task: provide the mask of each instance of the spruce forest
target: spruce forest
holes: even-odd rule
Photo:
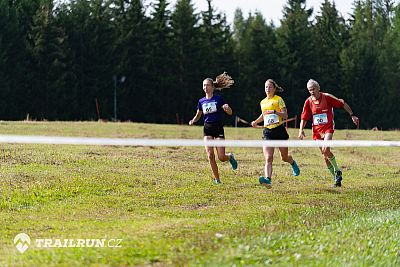
[[[358,0],[353,3],[352,13],[347,20],[339,13],[332,0],[325,0],[319,8],[309,9],[306,0],[287,0],[281,15],[280,26],[258,12],[246,14],[237,8],[233,23],[227,23],[226,14],[214,8],[213,0],[208,0],[208,10],[196,10],[191,0],[178,0],[174,5],[168,0],[143,1],[137,0],[77,0],[67,1],[45,0],[0,0],[0,120],[96,120],[100,119],[151,123],[186,124],[195,114],[198,99],[204,96],[201,83],[206,77],[214,78],[225,70],[236,81],[233,87],[222,91],[222,95],[232,108],[235,115],[251,122],[260,114],[259,102],[265,97],[264,82],[271,77],[286,90],[281,94],[288,109],[289,117],[299,116],[305,100],[309,95],[306,88],[307,81],[312,78],[318,81],[323,91],[344,99],[361,119],[361,128],[400,129],[400,121],[396,118],[400,111],[400,4],[393,0]],[[350,119],[343,110],[337,110],[335,120],[338,128],[354,128]],[[226,116],[225,125],[234,125],[234,117]]]

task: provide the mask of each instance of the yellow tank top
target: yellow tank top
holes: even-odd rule
[[[275,112],[279,112],[283,109],[281,108],[286,108],[286,106],[283,100],[280,96],[274,95],[274,97],[269,99],[267,98],[263,99],[260,103],[261,109],[264,119],[264,127],[270,129],[272,129],[279,126],[283,123],[283,119],[281,117],[274,113],[275,110]]]

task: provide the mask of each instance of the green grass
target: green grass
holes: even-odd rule
[[[258,176],[263,173],[264,161],[261,148],[226,148],[234,152],[240,166],[234,173],[227,163],[218,163],[223,184],[216,186],[212,184],[211,173],[203,147],[138,147],[13,144],[2,144],[0,152],[0,266],[265,266],[400,266],[400,167],[400,148],[334,148],[333,151],[344,172],[343,188],[332,189],[332,181],[317,148],[290,148],[290,152],[299,164],[302,173],[298,178],[292,177],[290,167],[279,159],[279,153],[275,151],[273,189],[268,191],[258,185]],[[0,122],[0,134],[11,134],[138,138],[202,138],[202,127],[128,123],[67,122]],[[33,239],[122,239],[121,248],[38,248],[31,245],[25,253],[18,252],[13,243],[14,236],[23,231]],[[334,139],[400,140],[400,131],[377,132],[362,130],[337,130]],[[260,139],[262,130],[247,128],[236,129],[226,127],[227,139]],[[297,130],[290,129],[291,140],[296,138]],[[308,130],[306,134],[309,140],[312,133]]]

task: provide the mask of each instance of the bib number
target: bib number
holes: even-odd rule
[[[320,125],[327,124],[328,122],[328,118],[326,113],[321,113],[323,114],[317,114],[313,115],[313,125]]]
[[[270,125],[279,123],[279,118],[277,114],[268,114],[264,115],[264,126],[268,126]]]
[[[212,113],[217,112],[217,109],[216,102],[211,102],[207,103],[204,103],[202,106],[203,112],[204,114],[208,114]]]

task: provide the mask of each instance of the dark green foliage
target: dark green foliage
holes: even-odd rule
[[[53,120],[62,119],[68,119],[67,113],[63,111],[68,110],[68,106],[64,106],[66,93],[66,78],[68,73],[67,69],[66,54],[68,50],[66,46],[67,37],[63,28],[57,25],[52,11],[53,6],[51,1],[43,2],[40,6],[33,18],[32,33],[33,46],[31,51],[32,61],[32,68],[31,73],[35,78],[32,82],[32,90],[28,96],[31,100],[28,106],[30,115],[37,118],[44,118]]]
[[[15,7],[9,5],[8,1],[0,1],[0,79],[1,83],[0,98],[0,114],[2,118],[13,118],[11,113],[16,111],[15,105],[8,105],[7,102],[15,97],[13,90],[16,85],[12,83],[15,82],[14,71],[18,70],[16,58],[20,55],[15,48],[21,40],[18,37],[19,30]],[[12,110],[9,109],[13,106]]]
[[[234,48],[234,42],[232,38],[232,34],[229,26],[226,21],[226,16],[223,14],[218,12],[213,8],[211,0],[207,0],[208,4],[208,9],[201,14],[200,36],[201,40],[198,44],[198,49],[205,52],[205,56],[200,59],[198,63],[201,63],[200,69],[202,77],[198,83],[197,81],[192,89],[196,91],[192,96],[192,105],[190,111],[193,112],[196,107],[198,97],[202,91],[201,85],[202,80],[209,77],[213,78],[225,71],[234,77],[237,77],[238,72],[235,67]],[[239,111],[235,108],[241,105],[235,101],[235,93],[240,92],[240,84],[237,83],[235,87],[238,90],[233,90],[227,89],[227,93],[223,92],[224,98],[236,112]],[[227,118],[226,123],[230,124],[234,123],[232,118]]]
[[[150,25],[151,28],[149,37],[150,48],[149,67],[148,71],[150,75],[148,89],[149,93],[144,95],[152,94],[152,100],[148,111],[149,121],[160,123],[170,123],[175,121],[175,107],[174,102],[170,100],[174,95],[175,92],[171,89],[175,87],[173,80],[173,70],[172,66],[174,58],[172,51],[173,46],[172,41],[172,30],[170,26],[170,19],[169,2],[165,0],[160,0],[154,5],[154,9],[151,14]],[[139,122],[141,120],[142,112],[137,114]]]
[[[171,16],[171,24],[173,36],[172,42],[173,46],[172,51],[174,55],[172,65],[173,69],[174,85],[171,89],[172,93],[175,97],[171,99],[173,102],[173,109],[178,116],[180,122],[184,122],[188,121],[195,111],[196,107],[195,99],[203,95],[202,90],[202,83],[203,75],[199,66],[201,67],[200,60],[202,60],[202,54],[199,45],[201,41],[199,23],[199,15],[195,12],[194,7],[190,0],[178,0],[174,11]],[[208,55],[203,51],[204,60],[208,59]]]
[[[273,26],[266,24],[264,19],[260,13],[250,15],[244,25],[240,13],[237,13],[235,28],[239,30],[236,32],[237,44],[237,53],[239,61],[238,65],[239,69],[239,73],[237,86],[239,87],[237,99],[240,99],[240,105],[237,103],[239,114],[243,117],[249,120],[254,119],[261,113],[259,103],[265,96],[264,84],[268,78],[277,79],[278,73],[277,56],[275,52],[274,47],[276,40],[275,34]]]
[[[379,91],[383,90],[383,94],[378,93],[383,99],[384,102],[380,111],[384,116],[385,124],[380,127],[391,128],[398,128],[398,114],[400,114],[400,92],[400,5],[394,10],[393,23],[393,27],[386,35],[382,45],[385,49],[381,51],[380,60],[382,68],[383,77],[383,81],[378,90]]]
[[[388,11],[383,13],[379,2],[374,2],[369,0],[356,4],[355,14],[350,31],[350,38],[348,46],[343,49],[342,54],[344,82],[343,85],[346,91],[346,96],[350,103],[354,103],[356,112],[363,115],[361,122],[363,127],[371,128],[376,126],[379,128],[390,128],[392,124],[383,113],[387,106],[392,100],[387,98],[389,89],[386,85],[384,69],[382,63],[381,56],[385,50],[383,49],[384,41],[389,29],[389,23],[390,19]]]
[[[323,84],[322,90],[325,92],[330,93],[340,98],[344,98],[349,101],[345,89],[340,86],[343,82],[342,63],[340,59],[340,55],[342,51],[348,45],[348,30],[343,18],[339,16],[335,6],[335,5],[326,0],[322,4],[320,14],[316,16],[316,21],[313,28],[316,44],[317,44],[315,48],[316,55],[313,61],[316,66],[316,78],[322,86]],[[347,116],[336,116],[335,122],[340,125],[344,125],[347,127],[351,127],[351,122]],[[354,106],[355,103],[353,104],[349,102],[350,106]]]
[[[168,0],[147,1],[135,0],[78,0],[64,1],[44,0],[0,0],[0,119],[17,120],[26,118],[56,120],[95,120],[99,119],[164,123],[186,123],[195,113],[197,100],[204,95],[202,84],[203,78],[214,78],[225,70],[235,79],[235,86],[222,92],[235,114],[249,121],[259,115],[259,103],[265,96],[264,81],[271,77],[286,90],[281,95],[285,100],[290,117],[300,114],[304,101],[307,96],[306,83],[309,78],[317,79],[323,90],[346,100],[361,119],[361,128],[399,128],[400,124],[395,117],[399,112],[400,92],[400,18],[399,5],[393,0],[371,0],[355,1],[352,17],[347,22],[339,15],[333,1],[325,0],[318,10],[307,9],[307,0],[288,0],[284,8],[280,25],[267,24],[261,13],[251,13],[244,17],[240,9],[236,10],[232,26],[227,23],[225,14],[215,9],[212,0],[207,0],[209,6],[204,10],[196,10],[192,0],[178,0],[173,7]],[[337,128],[354,126],[342,110],[336,117]],[[233,124],[233,117],[227,117],[226,124]],[[99,115],[96,111],[96,99],[99,104]]]
[[[118,114],[117,119],[139,121],[141,120],[150,121],[149,117],[153,115],[152,102],[156,93],[150,89],[151,72],[149,73],[150,56],[151,46],[155,45],[150,42],[149,30],[150,28],[149,19],[144,15],[145,10],[140,0],[125,2],[116,21],[118,32],[116,42],[115,55],[117,60],[115,62],[115,75],[117,75],[119,82],[122,76],[127,77],[124,83],[117,82],[118,110]],[[112,76],[110,75],[110,83]]]
[[[348,37],[347,28],[345,24],[345,20],[339,16],[335,5],[326,0],[321,7],[321,13],[316,16],[316,21],[313,28],[316,44],[315,50],[317,55],[313,61],[316,66],[316,76],[320,83],[324,84],[325,88],[329,88],[329,92],[333,94],[342,94],[341,89],[337,87],[340,85],[342,76],[341,67],[340,54],[344,47],[346,47]]]
[[[317,45],[314,34],[311,27],[310,17],[313,11],[305,8],[305,0],[290,0],[284,10],[284,16],[281,27],[277,29],[277,43],[276,47],[279,58],[279,72],[280,76],[278,80],[286,90],[284,96],[288,110],[289,116],[301,113],[304,101],[307,95],[306,86],[308,79],[313,78],[317,80],[315,59],[317,55],[315,49]]]

